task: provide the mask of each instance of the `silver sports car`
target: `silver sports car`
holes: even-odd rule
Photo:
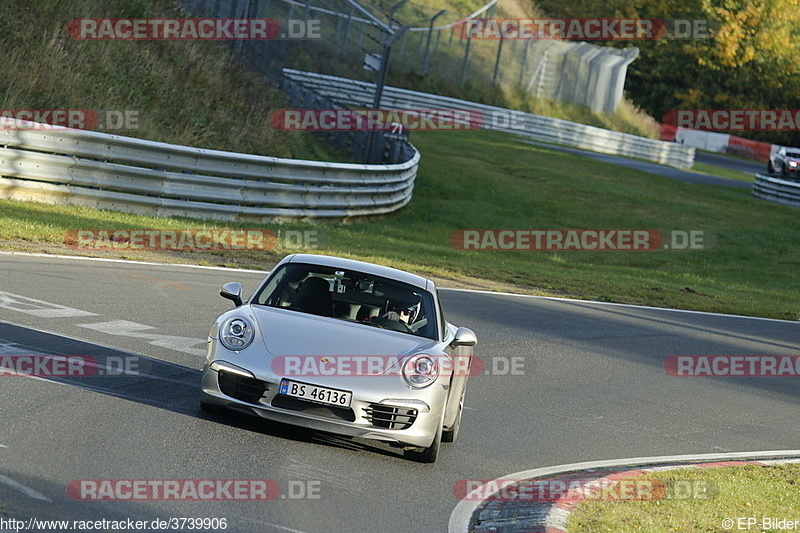
[[[476,335],[468,328],[457,328],[446,322],[434,283],[420,276],[375,264],[327,256],[294,254],[286,257],[274,268],[247,303],[242,300],[240,283],[226,283],[219,294],[233,301],[236,307],[217,318],[211,330],[207,357],[203,367],[201,407],[213,410],[235,409],[267,419],[348,436],[384,441],[403,448],[406,457],[421,462],[435,462],[442,441],[453,442],[458,434]]]

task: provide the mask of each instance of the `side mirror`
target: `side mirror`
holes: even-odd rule
[[[475,346],[477,343],[477,338],[474,332],[468,328],[460,327],[456,332],[453,340],[450,344],[451,347],[454,348],[461,346]]]
[[[243,302],[242,301],[242,287],[240,283],[236,282],[228,282],[223,285],[220,291],[220,295],[225,298],[233,301],[236,307],[241,306]]]

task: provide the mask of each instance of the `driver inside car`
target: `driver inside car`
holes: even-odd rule
[[[408,325],[410,320],[411,312],[408,308],[403,309],[399,309],[387,312],[383,316],[383,318],[396,321],[402,322]]]
[[[399,322],[409,326],[414,323],[419,312],[420,303],[418,302],[413,305],[396,305],[391,308],[392,309],[383,315],[382,318]]]

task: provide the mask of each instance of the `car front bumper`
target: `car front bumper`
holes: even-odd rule
[[[408,447],[427,447],[431,445],[440,426],[447,397],[446,387],[438,383],[424,389],[418,390],[407,387],[387,387],[386,381],[393,377],[362,377],[363,382],[355,390],[351,383],[346,384],[327,381],[316,385],[352,391],[353,396],[350,408],[334,408],[300,400],[295,400],[279,393],[280,379],[256,379],[231,377],[228,372],[213,370],[207,362],[203,367],[202,382],[203,403],[233,409],[273,421],[346,436],[383,441]]]

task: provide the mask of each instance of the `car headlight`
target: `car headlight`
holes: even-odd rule
[[[418,388],[426,387],[435,381],[439,375],[439,365],[435,358],[424,354],[413,356],[403,364],[402,370],[403,378],[411,387]]]
[[[789,161],[788,163],[790,167],[796,167],[798,166],[798,162],[796,161]]]
[[[255,379],[254,374],[247,370],[243,368],[223,360],[217,360],[210,364],[211,369],[218,372],[223,371],[241,376],[243,377]]]
[[[238,351],[247,347],[252,341],[254,337],[254,329],[250,322],[246,319],[241,317],[235,317],[224,322],[220,329],[220,341],[228,350]]]

